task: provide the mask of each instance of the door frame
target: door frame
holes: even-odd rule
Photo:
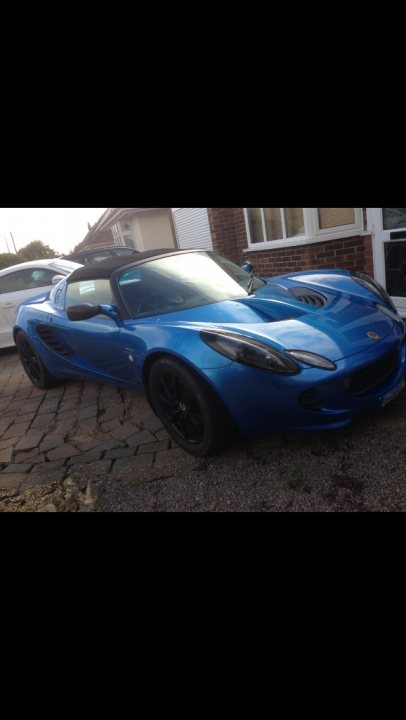
[[[385,246],[385,243],[391,241],[397,241],[390,238],[391,233],[396,232],[392,230],[385,230],[383,227],[383,215],[382,208],[367,208],[367,217],[368,229],[372,235],[374,272],[375,278],[386,290]],[[406,298],[393,296],[392,299],[399,313],[402,317],[406,318]]]

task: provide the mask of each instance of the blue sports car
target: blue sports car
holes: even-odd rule
[[[163,249],[127,257],[118,257],[77,269],[54,288],[48,295],[20,306],[13,334],[24,369],[35,386],[46,389],[60,378],[73,378],[142,389],[173,440],[190,453],[205,456],[220,446],[230,426],[249,436],[274,430],[339,428],[349,424],[357,414],[388,404],[404,387],[406,352],[405,327],[385,290],[369,276],[344,270],[302,272],[269,279],[258,279],[250,265],[243,269],[224,258],[208,251],[178,251]]]

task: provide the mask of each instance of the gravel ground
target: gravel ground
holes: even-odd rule
[[[0,459],[0,512],[228,512],[406,512],[406,389],[384,409],[360,418],[345,430],[306,434],[292,433],[276,434],[250,442],[237,439],[218,455],[204,460],[194,458],[172,445],[143,396],[88,384],[70,382],[45,394],[33,388],[25,377],[15,351],[1,351],[0,356]]]
[[[217,456],[207,459],[195,459],[179,450],[174,451],[174,462],[144,472],[100,473],[100,465],[79,466],[70,472],[70,479],[79,484],[84,498],[85,486],[94,500],[90,509],[100,512],[404,512],[406,508],[406,390],[393,403],[383,410],[359,419],[349,428],[339,431],[310,434],[278,434],[249,443],[237,441]],[[37,511],[61,496],[61,484],[44,480],[43,484],[23,491],[16,495],[6,494],[0,501],[0,509],[4,511]],[[69,507],[63,506],[62,511],[77,510],[75,505]]]
[[[351,430],[320,435],[279,435],[242,447],[232,447],[218,456],[183,468],[167,468],[160,477],[132,483],[126,487],[114,482],[99,484],[99,509],[103,511],[162,512],[263,512],[406,511],[406,451],[404,427],[380,428],[373,418],[371,422],[360,422]]]

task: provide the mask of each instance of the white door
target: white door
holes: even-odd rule
[[[373,232],[373,245],[375,278],[388,292],[402,317],[406,317],[406,208],[368,208],[368,228]]]

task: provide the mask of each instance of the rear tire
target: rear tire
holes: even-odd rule
[[[225,436],[225,429],[228,425],[225,411],[209,387],[199,377],[180,362],[175,359],[167,358],[161,358],[154,363],[149,374],[149,390],[152,403],[157,414],[174,442],[191,454],[198,456],[207,456],[219,449],[224,442]]]
[[[56,384],[56,380],[47,369],[30,341],[21,330],[17,335],[16,340],[16,346],[24,369],[29,379],[35,387],[45,390],[51,388]]]

